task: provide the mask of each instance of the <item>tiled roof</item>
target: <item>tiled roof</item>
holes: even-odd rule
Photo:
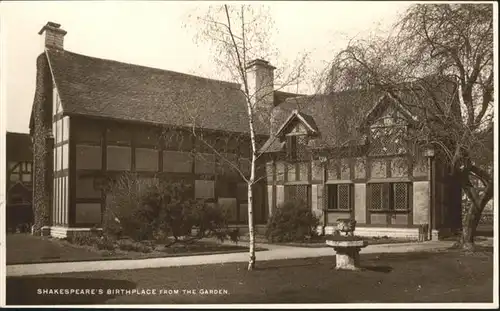
[[[358,126],[377,100],[382,96],[380,92],[372,91],[359,90],[357,91],[348,91],[327,95],[314,95],[289,98],[274,109],[273,134],[285,122],[290,115],[296,109],[312,123],[313,119],[320,135],[314,142],[314,148],[330,148],[360,144],[364,143],[364,135],[358,130]],[[266,144],[261,150],[265,152],[276,152],[282,150],[283,146],[282,142],[275,137],[271,137]]]
[[[170,125],[185,127],[195,125],[200,128],[242,133],[248,132],[248,122],[244,96],[238,84],[204,78],[186,74],[86,56],[67,51],[47,49],[46,52],[63,107],[64,113],[68,114]],[[256,127],[257,134],[265,135],[269,133],[267,127],[257,122]]]
[[[375,89],[358,89],[323,95],[317,95],[293,97],[288,98],[272,110],[274,115],[272,133],[276,133],[279,129],[295,110],[315,121],[320,136],[312,142],[314,148],[333,148],[360,145],[366,143],[366,136],[361,128],[379,116],[389,105],[397,103],[382,91]],[[404,115],[415,120],[423,119],[425,113],[440,114],[439,110],[446,111],[450,109],[451,98],[456,97],[455,84],[448,80],[436,80],[426,79],[428,90],[432,90],[434,98],[440,100],[437,104],[427,93],[408,85],[404,85],[397,93],[405,103],[404,107],[397,106]],[[270,137],[261,150],[263,152],[275,152],[282,151],[284,146],[283,140],[278,137]]]
[[[20,161],[33,161],[32,144],[29,134],[22,133],[6,132],[6,156],[7,160]]]

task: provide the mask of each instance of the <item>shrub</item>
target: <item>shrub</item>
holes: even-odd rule
[[[229,229],[227,223],[227,217],[226,213],[215,205],[210,205],[202,200],[187,199],[183,201],[176,200],[162,206],[158,220],[160,224],[159,229],[167,235],[173,236],[176,242],[182,237],[189,241],[206,237],[214,237],[222,241],[228,238],[236,242],[238,238],[234,231]]]
[[[115,246],[113,240],[110,239],[103,236],[83,234],[78,234],[70,237],[66,239],[68,242],[76,245],[87,246],[93,246],[100,250],[114,250]]]
[[[303,202],[286,202],[277,208],[268,222],[266,232],[266,238],[272,242],[301,242],[316,235],[316,228],[319,224],[319,220]]]
[[[105,238],[101,238],[96,241],[96,247],[100,250],[111,250],[109,251],[115,250],[115,243],[111,240]]]
[[[68,237],[66,240],[72,244],[79,245],[92,246],[98,243],[99,238],[93,235],[81,234],[76,234],[78,235],[73,235]]]
[[[341,234],[335,235],[336,234],[332,235],[325,236],[325,240],[336,241],[359,241],[364,240],[363,237],[357,236],[351,236],[339,235]]]
[[[205,201],[192,199],[191,187],[181,182],[171,182],[161,181],[157,179],[145,180],[132,173],[124,173],[110,189],[110,193],[113,199],[111,206],[107,206],[104,217],[103,228],[105,235],[119,239],[125,237],[129,238],[135,241],[142,241],[173,236],[176,241],[181,237],[189,237],[193,239],[198,239],[210,236],[214,236],[222,240],[229,236],[233,241],[235,234],[230,235],[227,229],[227,218],[224,212],[215,206],[208,205]],[[193,229],[197,229],[196,234],[192,235]]]
[[[152,181],[144,180],[139,179],[136,174],[128,173],[124,173],[111,188],[110,194],[112,197],[112,203],[106,207],[103,224],[104,235],[116,238],[120,238],[123,236],[127,236],[137,241],[152,238],[153,232],[153,221],[155,218],[153,207],[148,204],[148,189],[151,185]]]
[[[152,248],[139,242],[131,241],[133,240],[124,239],[123,240],[119,240],[117,244],[120,250],[129,251],[133,251],[137,252],[148,253],[152,251]]]

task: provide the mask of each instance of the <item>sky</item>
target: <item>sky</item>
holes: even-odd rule
[[[44,50],[38,32],[48,21],[58,22],[67,33],[64,39],[64,49],[80,54],[198,75],[210,78],[220,79],[213,67],[213,57],[208,46],[195,41],[195,29],[187,24],[187,16],[195,10],[202,11],[211,4],[221,4],[225,2],[181,1],[102,1],[9,1],[0,3],[1,67],[0,77],[2,113],[6,112],[1,119],[7,131],[27,133],[35,87],[36,67],[36,57]],[[271,1],[260,3],[251,1],[252,5],[268,5],[274,25],[270,40],[282,59],[277,60],[292,62],[300,53],[310,53],[307,70],[310,74],[323,70],[336,51],[346,46],[349,38],[362,37],[378,29],[387,29],[411,3],[405,2],[374,2],[346,1],[300,2]]]

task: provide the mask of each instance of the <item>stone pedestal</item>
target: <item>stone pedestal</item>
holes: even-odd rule
[[[359,254],[360,250],[368,245],[367,241],[360,240],[348,241],[335,241],[327,240],[326,243],[328,246],[333,247],[336,252],[336,270],[359,270],[360,266],[360,260]]]

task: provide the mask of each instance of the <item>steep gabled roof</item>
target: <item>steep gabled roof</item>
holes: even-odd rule
[[[460,112],[453,111],[458,106],[453,104],[456,97],[456,85],[448,79],[435,79],[431,77],[419,82],[423,85],[411,84],[405,84],[397,87],[395,93],[404,104],[400,104],[386,92],[380,89],[359,89],[321,95],[290,97],[273,109],[273,119],[272,135],[261,149],[261,152],[278,152],[283,150],[284,143],[277,133],[285,124],[293,111],[298,110],[301,114],[306,115],[314,121],[318,129],[319,137],[312,141],[312,148],[324,149],[361,145],[365,144],[367,138],[364,129],[379,117],[391,106],[400,111],[408,121],[415,121],[424,120],[427,114],[438,115],[443,114],[454,114],[459,117]]]
[[[373,105],[381,96],[380,92],[369,90],[358,90],[354,91],[347,91],[326,95],[319,95],[303,96],[287,99],[273,110],[274,119],[272,132],[277,134],[277,132],[295,110],[299,111],[301,115],[305,115],[309,120],[313,120],[319,134],[319,137],[314,140],[314,148],[332,148],[363,144],[365,138],[358,128],[364,118]],[[277,137],[274,134],[261,149],[262,152],[277,152],[282,150],[283,146],[283,142]]]
[[[277,136],[281,136],[286,127],[294,120],[297,119],[304,125],[305,125],[308,130],[308,132],[313,133],[317,133],[318,129],[313,117],[312,117],[297,110],[293,110],[292,112],[286,120],[280,127],[275,134]]]
[[[248,121],[244,97],[238,84],[204,78],[186,74],[86,56],[63,50],[46,49],[46,53],[50,67],[63,107],[64,113],[70,115],[82,115],[94,117],[188,127],[194,124],[200,128],[233,132],[248,132]],[[257,134],[268,135],[268,129],[257,121],[256,128]]]
[[[6,159],[14,161],[33,161],[32,143],[29,134],[10,132],[6,132]]]

